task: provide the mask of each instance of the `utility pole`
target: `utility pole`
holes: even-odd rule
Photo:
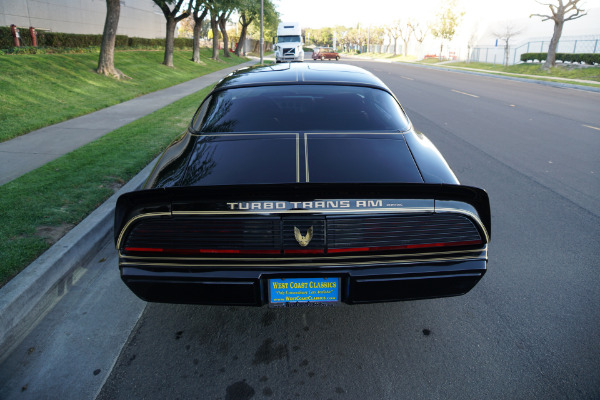
[[[262,66],[263,62],[263,53],[264,41],[263,22],[263,0],[261,0],[261,4],[260,21],[260,63]]]

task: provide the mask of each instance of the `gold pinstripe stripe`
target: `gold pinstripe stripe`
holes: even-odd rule
[[[299,263],[289,263],[273,265],[268,265],[254,264],[250,265],[237,263],[233,264],[220,264],[211,266],[226,267],[241,267],[245,268],[260,267],[267,268],[272,267],[276,268],[297,267],[328,267],[349,268],[370,265],[390,265],[403,264],[426,263],[450,261],[487,260],[487,255],[483,257],[474,257],[470,256],[460,257],[429,258],[425,259],[412,259],[390,260],[381,261],[375,260],[368,262],[356,262],[346,265],[341,266],[337,263]],[[159,266],[182,267],[198,266],[199,267],[206,266],[206,264],[200,264],[196,265],[192,263],[171,263],[147,262],[153,258],[149,258],[143,262],[134,262],[122,261],[119,265],[138,265],[143,264],[146,266]]]

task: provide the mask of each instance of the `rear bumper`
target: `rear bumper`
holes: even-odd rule
[[[341,303],[352,304],[399,301],[454,296],[465,294],[473,288],[486,272],[486,260],[470,260],[460,262],[428,263],[407,266],[352,269],[320,270],[267,270],[251,269],[186,271],[150,270],[140,266],[121,266],[121,276],[126,285],[141,299],[152,302],[217,305],[230,305],[261,306],[268,303],[268,279],[292,277],[339,277],[341,284],[340,293]]]

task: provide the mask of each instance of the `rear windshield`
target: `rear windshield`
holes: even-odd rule
[[[204,132],[238,133],[243,132],[315,132],[338,131],[406,131],[409,127],[409,122],[402,109],[390,94],[382,90],[372,88],[351,86],[305,85],[288,85],[229,89],[215,94],[205,102],[194,118],[191,126],[195,131]]]

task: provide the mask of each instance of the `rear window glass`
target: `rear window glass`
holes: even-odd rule
[[[229,89],[215,94],[205,102],[206,112],[197,112],[192,124],[194,130],[200,132],[238,133],[243,132],[313,132],[336,131],[406,131],[410,125],[403,111],[393,97],[385,91],[373,88],[350,86],[306,85],[288,85]]]

